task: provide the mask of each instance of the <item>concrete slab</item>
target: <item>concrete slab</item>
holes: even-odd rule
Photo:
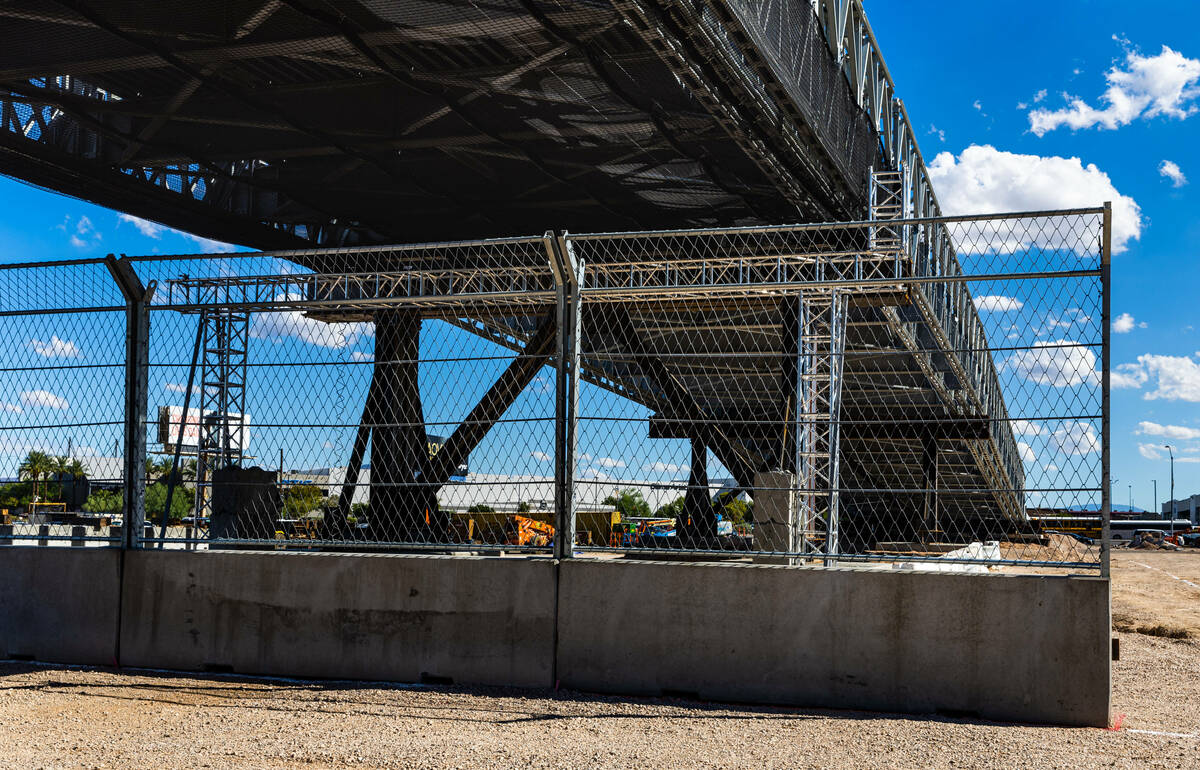
[[[30,546],[0,549],[0,655],[41,661],[112,666],[116,660],[117,626],[120,585],[120,550],[104,548],[56,548]]]
[[[558,675],[563,685],[584,690],[631,694],[687,693],[709,700],[960,715],[1007,721],[1107,726],[1109,717],[1109,581],[1090,577],[980,575],[767,566],[592,562],[576,559],[561,567]]]
[[[545,687],[552,684],[555,580],[553,563],[548,560],[515,560],[498,558],[259,552],[193,552],[146,550],[127,553],[121,661],[125,665],[321,678],[447,682]]]

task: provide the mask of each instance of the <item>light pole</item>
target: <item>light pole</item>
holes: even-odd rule
[[[1153,494],[1154,501],[1154,506],[1153,510],[1161,519],[1162,513],[1157,502],[1157,479],[1153,479],[1154,495]]]
[[[1176,517],[1176,505],[1174,493],[1174,474],[1173,469],[1174,465],[1173,452],[1173,445],[1163,445],[1169,450],[1170,458],[1170,494],[1171,516],[1170,530],[1173,536],[1174,524]]]
[[[1132,514],[1133,503],[1132,500],[1132,486],[1130,483],[1128,486],[1129,498],[1128,510]]]

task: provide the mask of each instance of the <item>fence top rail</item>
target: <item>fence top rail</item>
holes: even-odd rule
[[[73,259],[59,259],[19,262],[0,263],[0,270],[32,269],[45,268],[55,268],[92,265],[105,265],[105,258],[75,258]]]
[[[890,227],[931,223],[974,222],[1000,220],[1013,220],[1092,215],[1102,215],[1105,210],[1103,206],[1087,208],[1031,211],[949,216],[915,217],[891,220],[857,220],[841,222],[799,223],[779,225],[689,229],[583,233],[574,233],[566,236],[571,239],[618,239],[644,237],[684,237],[708,235],[727,235],[829,230],[834,229],[857,229],[885,224]]]
[[[276,258],[291,260],[301,257],[316,257],[368,255],[392,252],[418,252],[442,249],[494,248],[506,246],[547,244],[553,237],[551,232],[538,236],[520,236],[470,240],[286,250],[179,254],[121,255],[132,262],[166,262],[223,259]],[[867,228],[880,225],[880,221],[866,220],[841,222],[799,223],[760,226],[583,233],[568,234],[567,238],[577,240],[613,240],[652,237],[675,238],[715,235],[738,235]],[[888,226],[1029,219],[1092,215],[1103,215],[1104,207],[927,217],[914,217],[887,221]],[[104,265],[105,258],[69,259],[0,263],[0,270],[13,270],[92,265]]]

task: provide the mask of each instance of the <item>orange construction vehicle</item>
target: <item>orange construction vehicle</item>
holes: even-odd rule
[[[552,525],[522,515],[515,515],[510,518],[506,527],[506,534],[505,545],[526,546],[533,546],[538,547],[550,545],[553,541],[555,529]]]

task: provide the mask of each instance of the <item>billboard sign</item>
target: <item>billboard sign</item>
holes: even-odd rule
[[[179,440],[182,432],[182,449],[194,451],[198,449],[201,435],[201,409],[188,409],[185,421],[182,407],[174,406],[161,406],[158,413],[158,441],[166,448],[173,448]],[[227,417],[233,431],[230,440],[244,452],[248,447],[250,415],[229,413]],[[217,411],[208,410],[203,417],[212,424],[218,421]]]

